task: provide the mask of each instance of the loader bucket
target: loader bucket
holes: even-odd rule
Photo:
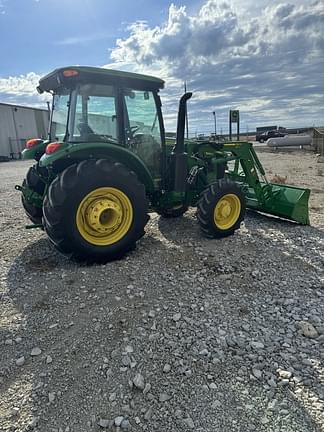
[[[309,219],[308,204],[310,194],[310,190],[286,185],[271,183],[260,183],[262,194],[257,196],[254,189],[250,188],[246,196],[247,203],[247,207],[265,213],[297,222],[304,225],[309,225],[310,223]]]

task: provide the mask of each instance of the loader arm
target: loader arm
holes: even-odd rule
[[[251,143],[245,142],[239,142],[237,143],[229,143],[224,145],[224,150],[230,153],[237,158],[235,162],[234,169],[227,172],[227,175],[234,180],[243,184],[246,190],[246,202],[248,208],[276,216],[285,218],[307,225],[311,222],[309,220],[308,203],[310,194],[310,190],[288,185],[273,183],[268,182],[264,169]]]

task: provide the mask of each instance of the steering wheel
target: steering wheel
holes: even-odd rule
[[[135,137],[135,133],[141,128],[138,126],[129,126],[131,127],[126,127],[125,130],[127,137],[127,138],[131,140],[132,139]]]

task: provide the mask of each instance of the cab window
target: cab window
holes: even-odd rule
[[[112,141],[117,142],[117,122],[115,96],[115,90],[113,86],[105,85],[98,85],[90,84],[80,86],[77,93],[76,108],[73,130],[73,141],[83,142],[90,141]]]

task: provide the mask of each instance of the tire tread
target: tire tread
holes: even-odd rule
[[[143,184],[139,182],[135,173],[127,169],[124,165],[104,159],[95,160],[86,160],[68,167],[54,179],[48,190],[48,194],[44,201],[43,210],[44,215],[43,220],[45,229],[51,241],[58,250],[65,255],[78,261],[97,262],[107,261],[118,258],[134,248],[135,243],[145,234],[144,227],[148,218],[143,218],[142,224],[135,232],[133,236],[132,243],[124,246],[123,250],[111,254],[107,253],[104,257],[102,253],[87,253],[83,250],[78,250],[74,248],[69,240],[64,233],[64,217],[63,204],[65,204],[77,186],[90,177],[95,175],[97,179],[104,178],[116,178],[116,176],[126,184],[130,184],[137,189],[139,195],[141,195],[142,205],[147,215],[148,201],[145,192],[145,188]]]
[[[197,206],[197,218],[203,235],[209,238],[219,238],[226,237],[233,234],[236,230],[240,228],[240,225],[244,218],[245,212],[245,196],[240,186],[236,183],[226,178],[224,178],[216,181],[208,186],[203,192]],[[226,230],[221,230],[215,225],[213,217],[215,206],[220,198],[227,193],[234,193],[239,196],[241,203],[241,212],[239,218],[233,226]]]

